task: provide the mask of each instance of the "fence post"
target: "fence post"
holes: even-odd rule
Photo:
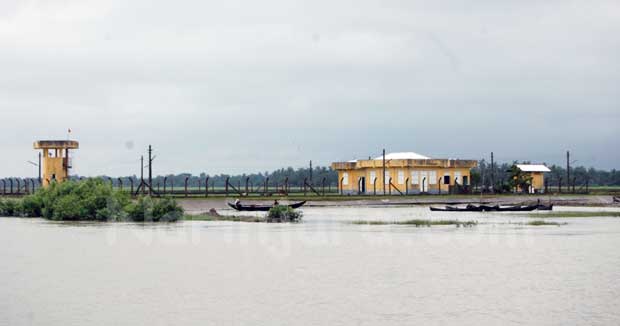
[[[131,186],[130,193],[131,191],[131,196],[134,196],[134,182],[133,177],[129,177],[129,179]]]
[[[406,190],[405,195],[408,195],[408,188],[409,182],[409,178],[407,178],[405,182]]]
[[[209,189],[208,185],[209,181],[209,179],[208,175],[205,179],[205,197],[208,197]]]
[[[327,178],[323,177],[322,182],[322,194],[324,198],[325,196],[325,189],[326,179]]]
[[[21,190],[20,187],[21,189],[21,184],[20,179],[16,178],[17,184],[17,194],[20,194]]]
[[[5,195],[6,195],[6,181],[7,180],[3,179],[1,181],[3,185],[3,189],[2,194]]]
[[[373,181],[373,196],[376,196],[376,186],[377,178],[375,177]]]
[[[226,177],[225,191],[225,195],[228,196],[229,190],[229,177]]]
[[[186,177],[185,180],[184,184],[185,190],[185,197],[188,197],[188,183],[189,177]]]
[[[264,186],[264,190],[265,196],[268,196],[269,186],[269,178],[268,176],[265,180]]]
[[[343,184],[344,178],[343,176],[340,180],[339,185],[340,195],[344,195],[343,188]]]

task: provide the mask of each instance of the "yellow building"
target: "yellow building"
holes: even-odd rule
[[[471,180],[470,170],[478,165],[476,160],[433,159],[413,152],[393,153],[385,155],[385,165],[383,156],[372,159],[333,163],[332,168],[338,171],[339,179],[339,187],[343,194],[385,194],[400,194],[406,194],[429,193],[433,194],[455,192],[468,192]]]
[[[544,192],[545,187],[544,174],[552,171],[548,167],[542,164],[517,164],[516,167],[522,172],[531,177],[530,189],[527,191],[530,193],[540,193]],[[518,191],[523,191],[523,189],[518,189]]]
[[[70,149],[79,149],[79,144],[77,141],[63,140],[43,140],[34,142],[34,148],[42,150],[42,185],[45,187],[54,181],[59,182],[65,181],[69,175],[69,169],[71,168]]]

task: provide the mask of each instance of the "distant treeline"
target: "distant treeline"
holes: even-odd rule
[[[587,184],[590,186],[620,186],[620,171],[614,169],[610,171],[600,170],[581,166],[577,167],[571,167],[570,172],[570,186],[574,183],[576,187],[581,187]],[[495,164],[492,170],[490,162],[483,160],[479,162],[479,167],[472,170],[472,184],[476,186],[483,186],[488,189],[495,182],[495,189],[499,189],[506,184],[510,174],[509,169],[518,162]],[[550,165],[551,172],[546,174],[546,181],[549,186],[556,187],[561,184],[567,186],[567,178],[566,167]],[[523,163],[528,164],[529,162]]]
[[[289,167],[271,172],[254,173],[250,174],[232,175],[225,174],[211,175],[204,173],[197,175],[186,173],[171,175],[153,177],[153,187],[159,183],[162,188],[165,180],[167,186],[174,184],[174,187],[184,187],[186,178],[188,178],[188,187],[196,187],[200,184],[204,187],[206,178],[209,177],[209,186],[221,187],[225,187],[226,179],[229,178],[229,183],[235,186],[242,185],[244,188],[247,178],[250,185],[256,187],[264,184],[268,177],[270,186],[283,184],[288,176],[288,185],[294,187],[302,186],[305,179],[315,185],[321,185],[325,177],[326,186],[337,187],[338,179],[337,172],[328,167],[316,167],[312,169],[312,180],[310,180],[310,168],[300,168],[296,169]],[[126,186],[130,176],[121,177]],[[113,177],[113,181],[115,185],[118,183],[118,177]],[[139,181],[140,176],[133,175],[133,179]],[[107,175],[103,178],[109,178]],[[145,175],[145,179],[149,177]]]
[[[282,185],[287,177],[290,186],[295,187],[303,186],[303,182],[306,177],[310,183],[310,168],[296,168],[289,167],[270,172],[235,175],[222,174],[210,175],[203,173],[196,175],[185,173],[175,175],[159,176],[153,178],[153,186],[159,184],[163,187],[165,176],[168,188],[173,182],[175,188],[184,186],[187,177],[189,187],[197,187],[199,180],[202,188],[208,175],[209,178],[209,186],[224,187],[228,177],[231,184],[236,186],[240,185],[245,186],[246,178],[249,178],[249,183],[255,187],[264,184],[265,180],[269,177],[269,186]],[[570,185],[574,182],[577,187],[583,186],[587,182],[589,186],[620,186],[620,171],[614,169],[610,171],[581,167],[571,168],[571,178]],[[509,170],[514,163],[496,163],[493,170],[488,161],[483,160],[479,162],[479,167],[472,170],[471,185],[490,187],[494,181],[497,189],[506,184],[509,177]],[[324,177],[326,181],[326,185],[337,186],[338,182],[337,172],[328,167],[313,167],[311,184],[320,185]],[[553,165],[548,167],[553,171],[547,174],[546,179],[550,186],[556,187],[561,182],[564,187],[566,183],[566,167]],[[121,177],[124,185],[129,185],[129,177],[133,178],[135,184],[139,183],[140,176],[133,175]],[[117,176],[111,178],[116,186],[119,182]],[[10,178],[15,180],[17,179],[24,180],[24,178]],[[108,175],[102,178],[109,179]],[[71,178],[79,178],[75,176]]]

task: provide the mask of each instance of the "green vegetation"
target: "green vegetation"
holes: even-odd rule
[[[576,218],[599,217],[620,217],[620,212],[598,211],[600,212],[562,212],[540,213],[533,213],[527,214],[527,217],[534,218]]]
[[[101,179],[89,179],[81,182],[71,181],[58,184],[54,183],[50,187],[39,189],[35,194],[27,196],[20,200],[0,200],[0,215],[4,216],[27,217],[41,217],[52,220],[62,221],[66,220],[79,221],[132,221],[167,222],[176,221],[183,216],[183,209],[171,198],[153,199],[149,197],[140,197],[135,203],[126,192],[114,190],[110,184],[105,182]]]
[[[276,205],[270,209],[267,215],[266,220],[269,222],[300,222],[302,218],[302,212],[296,211],[288,206]]]
[[[526,225],[533,226],[557,226],[566,225],[567,223],[550,222],[541,220],[533,220],[535,221],[530,221],[526,223]]]
[[[302,213],[294,210],[287,206],[275,206],[269,211],[265,217],[251,216],[227,216],[218,214],[215,210],[199,215],[187,215],[183,217],[184,220],[191,221],[222,221],[241,222],[264,223],[279,223],[286,222],[293,223],[300,222],[302,218]]]
[[[207,214],[203,214],[199,215],[186,215],[182,218],[187,221],[221,221],[240,222],[263,223],[268,221],[265,218],[253,216],[230,216]]]
[[[359,225],[412,225],[417,227],[421,227],[426,226],[426,227],[442,225],[453,225],[457,227],[473,227],[479,223],[476,221],[469,221],[447,220],[430,220],[412,219],[414,220],[398,221],[376,221],[378,220],[370,221],[360,220],[351,222],[352,224]]]

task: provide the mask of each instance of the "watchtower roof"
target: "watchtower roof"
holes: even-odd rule
[[[34,142],[34,149],[78,149],[80,144],[76,141],[70,140],[40,140]]]

